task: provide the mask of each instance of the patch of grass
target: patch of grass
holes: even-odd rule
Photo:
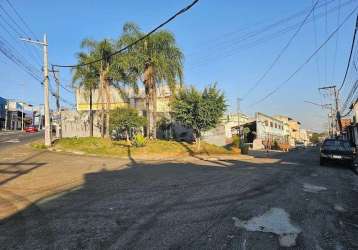
[[[31,147],[37,149],[47,149],[47,147],[44,143],[40,142],[33,142],[35,143],[31,143]]]
[[[203,142],[202,141],[200,153],[195,151],[196,146],[190,143],[173,141],[159,140],[148,140],[145,146],[141,147],[137,147],[130,145],[125,141],[111,141],[110,139],[90,137],[86,137],[82,138],[65,138],[57,141],[54,146],[57,149],[70,152],[80,152],[97,155],[124,157],[125,156],[160,156],[167,157],[194,154],[206,154],[210,155],[221,154],[236,154],[229,148],[225,148]]]

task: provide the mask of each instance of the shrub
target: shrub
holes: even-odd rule
[[[141,147],[145,146],[146,142],[146,138],[141,134],[136,134],[133,139],[133,145],[136,147]]]
[[[240,148],[241,141],[239,136],[238,135],[234,135],[232,138],[232,145],[238,148]]]
[[[277,141],[275,140],[273,143],[273,149],[278,150],[279,149],[279,145]]]
[[[241,154],[248,154],[249,150],[249,145],[247,144],[241,144],[240,148],[241,150]]]

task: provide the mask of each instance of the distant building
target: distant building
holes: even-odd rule
[[[21,101],[15,100],[8,100],[7,103],[7,119],[6,117],[7,124],[7,128],[11,130],[17,130],[21,129],[22,123],[22,118],[26,119],[26,115],[24,111],[24,105]]]
[[[276,115],[275,118],[280,120],[284,122],[286,125],[286,129],[288,126],[288,141],[291,146],[295,146],[295,143],[298,142],[303,142],[302,140],[303,136],[305,140],[306,136],[306,135],[305,131],[301,131],[301,123],[298,121],[290,117],[282,115]],[[287,136],[287,132],[286,130],[286,134]],[[301,135],[302,133],[302,137]]]
[[[146,110],[145,103],[145,97],[144,88],[140,88],[136,94],[132,88],[124,88],[123,93],[118,89],[114,87],[110,87],[110,92],[109,96],[110,102],[110,109],[114,109],[118,107],[126,107],[130,106],[135,108],[144,114]],[[169,106],[170,98],[172,95],[170,90],[168,86],[164,85],[157,88],[157,112],[162,113],[169,113],[170,111]],[[76,91],[76,105],[77,111],[86,111],[90,110],[90,106],[89,93],[82,88],[78,88]],[[94,90],[92,94],[92,110],[97,110],[106,109],[106,98],[104,93],[102,98],[99,94],[99,90]]]
[[[248,136],[248,142],[253,144],[253,149],[263,149],[267,145],[273,145],[274,142],[281,143],[287,143],[287,126],[285,126],[284,122],[274,117],[258,112],[257,112],[253,121],[247,123],[243,126],[250,129]]]
[[[209,130],[202,133],[202,137],[203,141],[205,141],[209,143],[221,146],[226,145],[232,142],[232,136],[238,133],[238,125],[242,126],[248,122],[249,117],[246,115],[242,113],[239,114],[241,115],[235,114],[227,114],[222,117],[219,124],[214,128]],[[240,116],[240,121],[239,119]]]

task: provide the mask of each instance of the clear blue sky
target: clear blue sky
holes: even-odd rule
[[[202,0],[191,10],[165,27],[174,33],[185,55],[185,83],[201,88],[213,82],[218,82],[218,86],[224,91],[231,111],[236,110],[236,98],[242,97],[267,68],[295,31],[295,26],[278,35],[274,32],[301,22],[312,5],[312,0],[293,1],[281,0],[263,1],[259,0],[245,1],[230,0],[225,1]],[[355,19],[354,14],[338,33],[318,55],[298,74],[269,99],[255,106],[251,105],[286,79],[336,27],[339,14],[341,22],[351,10],[358,5],[358,1],[336,0],[320,0],[318,5],[328,2],[326,19],[324,6],[315,10],[315,22],[309,20],[273,69],[255,90],[241,102],[242,111],[250,115],[257,111],[273,115],[278,114],[287,115],[302,121],[304,127],[315,130],[324,128],[327,114],[319,108],[303,102],[305,100],[321,103],[329,102],[318,93],[317,87],[327,84],[337,84],[341,82],[347,61]],[[144,31],[148,31],[182,7],[190,3],[190,0],[170,1],[94,1],[76,0],[50,1],[40,0],[36,1],[14,0],[13,4],[37,36],[41,38],[44,32],[48,33],[50,62],[58,64],[75,64],[75,53],[79,51],[79,44],[83,38],[101,39],[106,38],[116,38],[120,35],[122,26],[127,21],[135,21]],[[30,77],[1,54],[0,59],[0,96],[8,98],[20,98],[34,104],[44,103],[41,85]],[[6,38],[36,66],[21,43],[13,39],[0,27],[1,39]],[[306,11],[292,20],[284,22],[274,30],[262,28],[302,10]],[[61,70],[61,80],[66,85],[70,84],[70,70]],[[242,43],[243,32],[254,32],[254,36]],[[8,4],[3,0],[1,6],[15,17]],[[74,102],[74,97],[62,90],[64,98]],[[343,89],[343,97],[347,93],[352,80],[349,76],[347,87]],[[315,43],[314,22],[317,30],[317,43]],[[340,2],[342,6],[339,13],[337,7]],[[256,40],[264,39],[259,44]],[[6,15],[0,10],[1,15]]]

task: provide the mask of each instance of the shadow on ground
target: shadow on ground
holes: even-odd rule
[[[0,249],[137,249],[220,248],[231,245],[231,238],[228,238],[228,233],[235,229],[232,220],[238,205],[251,201],[271,193],[289,183],[297,173],[307,177],[314,170],[297,165],[257,164],[238,161],[201,161],[197,163],[182,163],[174,162],[141,164],[131,159],[129,148],[128,155],[131,161],[127,168],[111,171],[102,171],[85,175],[85,183],[80,187],[64,194],[45,198],[10,217],[0,222]]]

